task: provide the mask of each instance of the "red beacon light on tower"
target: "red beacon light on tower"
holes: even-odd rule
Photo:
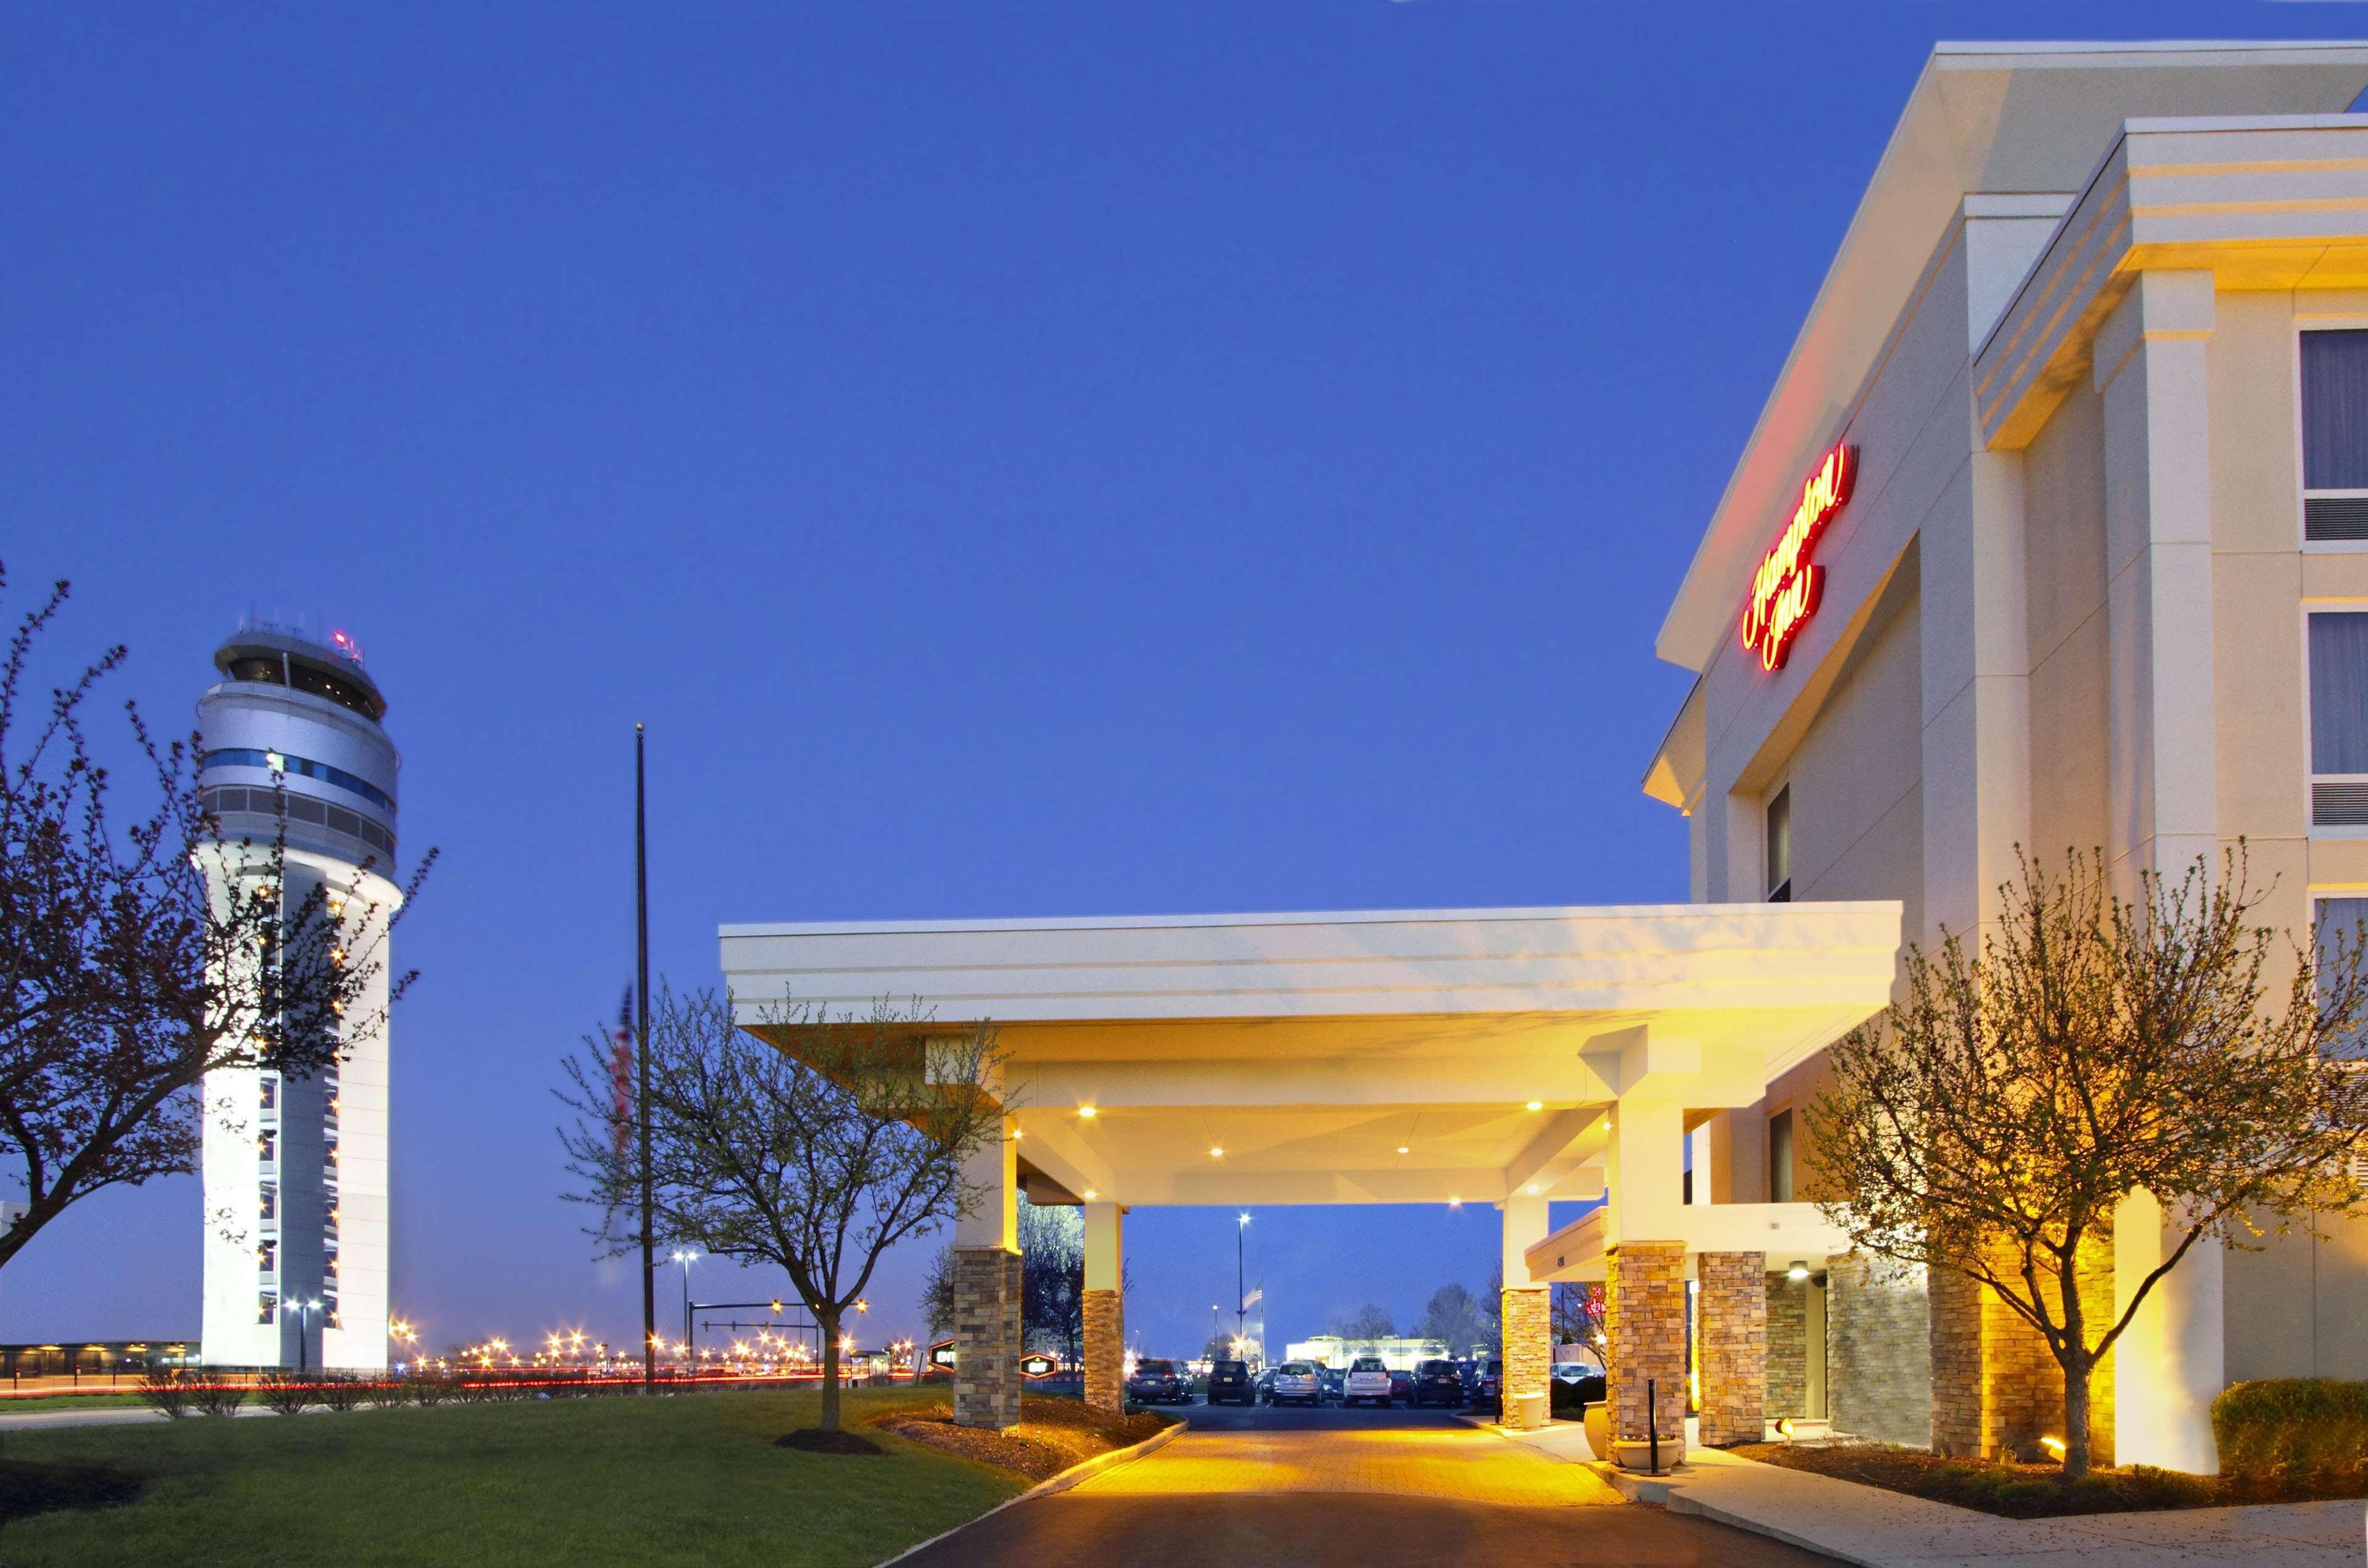
[[[342,630],[332,630],[330,642],[336,651],[356,664],[362,663],[362,653],[358,643],[349,633]]]

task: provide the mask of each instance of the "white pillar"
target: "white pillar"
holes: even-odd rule
[[[2209,271],[2144,271],[2096,335],[2093,376],[2103,401],[2109,648],[2109,850],[2131,886],[2139,869],[2177,873],[2218,846],[2206,343],[2214,322],[2214,278]]]
[[[1116,1202],[1099,1201],[1083,1204],[1084,1251],[1083,1351],[1086,1403],[1111,1413],[1122,1410],[1124,1403],[1124,1347],[1122,1210]]]
[[[1624,1241],[1674,1241],[1682,1237],[1682,1153],[1685,1142],[1682,1108],[1676,1101],[1631,1098],[1616,1101],[1609,1113],[1610,1127],[1607,1152],[1608,1193],[1606,1243],[1613,1246]]]
[[[2226,1386],[2223,1324],[2223,1250],[2217,1242],[2203,1240],[2152,1290],[2114,1351],[2114,1461],[2205,1474],[2217,1473],[2218,1460],[2209,1417],[2210,1402]],[[2122,1202],[2115,1218],[2115,1312],[2126,1312],[2137,1286],[2177,1245],[2179,1236],[2166,1229],[2164,1208],[2142,1189]]]
[[[2201,855],[2216,860],[2218,846],[2207,344],[2214,324],[2214,278],[2209,271],[2144,271],[2096,335],[2093,374],[2104,411],[2110,742],[2108,846],[2118,892],[2134,897],[2141,870],[2177,880]],[[2218,1469],[2209,1404],[2226,1384],[2221,1253],[2217,1244],[2201,1243],[2160,1284],[2115,1356],[2115,1459],[2212,1473]],[[2116,1301],[2125,1306],[2138,1280],[2166,1255],[2161,1210],[2150,1198],[2127,1201],[2115,1238]]]
[[[956,1220],[954,1244],[957,1248],[997,1247],[1016,1253],[1018,1195],[1016,1119],[1008,1115],[1002,1118],[1000,1136],[982,1142],[964,1163],[962,1179],[971,1208]]]

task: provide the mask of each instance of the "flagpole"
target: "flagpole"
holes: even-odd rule
[[[655,1269],[653,1223],[652,1142],[650,1115],[650,1024],[643,726],[635,723],[635,835],[637,983],[637,1108],[641,1216],[640,1241],[643,1273],[644,1392],[654,1394],[655,1362]]]

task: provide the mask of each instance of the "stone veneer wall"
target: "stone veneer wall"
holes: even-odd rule
[[[1768,1354],[1766,1267],[1765,1253],[1703,1253],[1698,1256],[1702,1392],[1698,1431],[1702,1444],[1718,1447],[1763,1439]]]
[[[1932,1441],[1938,1452],[1964,1457],[2044,1460],[2043,1436],[2063,1436],[2063,1380],[2057,1363],[2041,1334],[1988,1290],[1961,1274],[1935,1269],[1931,1278]],[[2114,1450],[2114,1357],[2109,1353],[2092,1371],[2090,1429],[2093,1462],[2111,1465]],[[2078,1288],[2084,1312],[2094,1324],[2112,1312],[2114,1289],[2111,1249],[2102,1245],[2083,1251]]]
[[[955,1338],[954,1416],[958,1425],[1002,1429],[1020,1421],[1021,1256],[1016,1251],[990,1248],[956,1248],[953,1254]]]
[[[1632,1242],[1611,1249],[1607,1259],[1606,1309],[1609,1373],[1608,1395],[1614,1439],[1644,1440],[1652,1434],[1647,1423],[1647,1380],[1658,1381],[1655,1409],[1661,1438],[1682,1437],[1688,1396],[1685,1250],[1683,1243]]]
[[[1088,1406],[1114,1413],[1122,1410],[1125,1402],[1123,1293],[1118,1290],[1087,1290],[1083,1296],[1083,1345],[1085,1402]]]
[[[1781,1270],[1765,1275],[1766,1321],[1766,1392],[1763,1414],[1768,1421],[1806,1415],[1807,1389],[1807,1306],[1810,1283],[1793,1281]]]
[[[1827,1273],[1828,1414],[1834,1431],[1891,1442],[1918,1445],[1930,1442],[1933,1425],[1932,1332],[1924,1269],[1858,1253],[1829,1259]]]

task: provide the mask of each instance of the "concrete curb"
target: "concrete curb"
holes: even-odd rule
[[[873,1568],[887,1568],[932,1547],[1010,1507],[1033,1499],[1064,1492],[1099,1474],[1150,1454],[1177,1437],[1189,1428],[1189,1418],[1178,1416],[1171,1426],[1130,1448],[1111,1450],[1085,1460],[965,1521],[879,1562]]]

